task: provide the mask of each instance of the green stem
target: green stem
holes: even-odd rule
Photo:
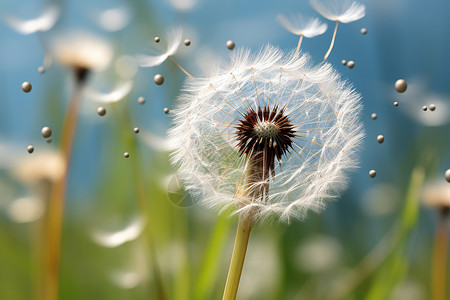
[[[223,296],[223,300],[232,300],[236,299],[237,292],[239,284],[242,271],[247,248],[250,234],[253,224],[250,214],[241,214],[239,219],[233,252]]]
[[[63,175],[53,184],[48,207],[48,215],[46,233],[47,231],[44,265],[44,300],[54,300],[58,299],[59,278],[60,263],[62,226],[65,196],[69,167],[75,134],[81,100],[81,94],[88,70],[81,69],[76,71],[76,85],[72,96],[69,103],[69,107],[66,116],[61,134],[61,139],[60,150],[63,158],[64,170]]]
[[[440,209],[439,214],[438,226],[436,230],[434,245],[432,267],[432,300],[446,300],[446,272],[447,260],[448,238],[448,230],[447,226],[448,222],[449,207],[445,207]]]

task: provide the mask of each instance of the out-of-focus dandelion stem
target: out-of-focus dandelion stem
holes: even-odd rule
[[[439,209],[438,223],[436,231],[434,245],[432,267],[432,274],[431,278],[432,286],[432,295],[431,299],[436,300],[446,300],[446,276],[447,260],[448,238],[448,217],[450,212],[450,208],[444,207]]]
[[[326,61],[333,48],[334,44],[337,31],[339,23],[339,21],[337,21],[336,24],[332,38],[329,48],[325,55],[323,60]]]
[[[296,50],[295,54],[296,56],[299,52],[303,38],[303,35],[300,35],[300,36]]]
[[[192,78],[194,77],[188,72],[175,60],[170,56],[167,57],[182,71],[188,76]]]
[[[81,94],[84,83],[88,73],[88,69],[76,69],[76,83],[74,91],[69,103],[68,109],[61,134],[60,150],[63,157],[65,167],[63,176],[54,183],[50,196],[48,211],[48,217],[46,227],[46,246],[44,264],[44,300],[53,300],[58,299],[59,278],[61,243],[62,226],[65,196],[69,166],[78,117],[78,113],[81,102]]]
[[[250,234],[252,227],[253,223],[250,217],[246,214],[241,214],[239,219],[233,252],[228,274],[224,293],[223,300],[234,300],[236,297],[241,275],[242,271],[247,248]]]

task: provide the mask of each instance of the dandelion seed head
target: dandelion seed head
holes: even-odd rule
[[[355,1],[345,0],[311,0],[310,3],[316,11],[320,14],[325,18],[334,21],[338,21],[343,23],[347,23],[355,21],[360,19],[365,16],[365,6]]]
[[[320,22],[318,18],[307,18],[299,14],[290,16],[286,16],[279,14],[277,17],[277,19],[285,29],[292,33],[296,35],[302,36],[310,38],[323,34],[327,29],[327,24]]]
[[[179,166],[179,173],[189,191],[205,205],[223,211],[233,207],[236,213],[252,210],[257,211],[257,218],[276,214],[284,221],[304,218],[308,211],[320,211],[325,205],[327,199],[333,198],[347,183],[346,171],[357,166],[355,153],[364,135],[359,117],[361,109],[360,97],[348,83],[342,81],[330,64],[324,63],[312,67],[308,55],[285,54],[277,48],[267,46],[255,54],[243,49],[233,52],[230,62],[208,78],[188,78],[173,113],[174,126],[169,130],[169,142],[172,153],[172,162]]]

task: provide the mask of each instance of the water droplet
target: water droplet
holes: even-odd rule
[[[347,65],[347,60],[343,59],[341,62],[343,66]]]
[[[34,147],[32,145],[28,145],[27,148],[28,153],[33,153],[34,151]]]
[[[43,66],[39,66],[38,68],[38,72],[41,74],[45,73],[45,68]]]
[[[164,82],[164,77],[160,74],[156,74],[154,77],[154,82],[158,85],[162,85]]]
[[[399,103],[397,101],[392,104],[396,107],[398,107]]]
[[[52,134],[52,130],[48,127],[44,127],[41,129],[41,133],[44,138],[49,138]]]
[[[382,144],[384,141],[384,136],[382,135],[378,135],[377,138],[378,143]]]
[[[366,28],[362,28],[361,30],[361,34],[365,35],[366,33],[367,35],[367,29]]]
[[[354,61],[350,60],[352,61],[348,61],[347,64],[348,68],[350,69],[354,68],[355,64]]]
[[[140,128],[136,127],[132,130],[136,133],[139,133],[139,129]]]
[[[164,113],[167,114],[169,114],[170,110],[166,107],[164,109]]]
[[[377,114],[376,113],[372,113],[371,118],[374,120],[378,119],[377,118]]]
[[[25,82],[22,83],[21,87],[23,91],[23,92],[28,93],[32,90],[32,86],[30,82],[25,81]]]
[[[376,175],[376,171],[374,170],[370,170],[369,172],[369,176],[372,178],[374,178]]]
[[[160,38],[159,37],[155,37],[154,40],[157,44],[158,43],[160,42]]]
[[[445,178],[447,182],[450,182],[450,169],[447,169],[445,173]]]
[[[226,43],[226,47],[230,50],[233,50],[235,48],[235,44],[232,40],[228,40]]]
[[[185,39],[184,41],[184,45],[186,46],[190,46],[191,42],[189,39]]]
[[[52,138],[47,138],[46,141],[47,143],[51,143],[52,142]]]
[[[428,107],[427,109],[427,106],[423,106],[422,109],[423,111],[427,111]]]
[[[106,113],[106,109],[103,107],[98,107],[97,110],[97,114],[100,116],[104,116]]]
[[[405,92],[407,88],[407,84],[405,80],[403,79],[398,79],[395,83],[395,88],[397,92],[401,93]]]
[[[129,158],[129,153],[128,152],[124,152],[124,156],[125,158]]]
[[[139,97],[138,100],[139,105],[140,104],[144,104],[145,102],[145,98],[143,97]]]
[[[436,107],[436,105],[434,104],[430,104],[429,107],[430,111],[435,111]]]

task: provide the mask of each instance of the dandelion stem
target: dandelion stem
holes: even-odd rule
[[[247,214],[241,214],[239,218],[234,247],[231,261],[227,278],[225,289],[223,296],[223,300],[234,300],[236,297],[241,275],[242,271],[247,248],[249,239],[250,232],[252,228],[253,224],[251,217]]]
[[[174,64],[182,71],[188,76],[192,78],[194,77],[189,73],[176,61],[170,56],[168,56],[169,60],[170,58]]]
[[[433,255],[432,268],[432,274],[431,278],[432,286],[432,295],[431,299],[436,300],[446,300],[446,272],[447,260],[448,238],[448,218],[450,211],[448,207],[444,208],[440,208],[439,213],[438,223],[435,236]]]
[[[336,35],[339,23],[339,21],[337,21],[336,24],[332,38],[329,48],[325,55],[323,60],[326,61],[333,48]]]
[[[47,225],[46,232],[47,232],[44,264],[44,300],[53,300],[58,299],[59,275],[60,263],[61,241],[62,226],[65,196],[70,160],[75,133],[81,99],[81,93],[86,77],[88,70],[84,69],[80,69],[76,71],[76,85],[72,96],[70,100],[68,109],[61,134],[61,139],[60,150],[63,157],[64,165],[64,173],[53,185],[49,200]]]
[[[300,36],[296,50],[295,55],[296,56],[299,52],[303,38],[305,36],[301,35]]]

